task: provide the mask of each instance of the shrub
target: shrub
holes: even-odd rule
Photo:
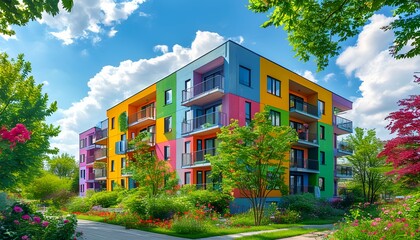
[[[202,233],[206,232],[208,227],[207,226],[205,219],[198,209],[197,211],[194,211],[188,212],[183,215],[175,215],[172,225],[171,229],[177,233],[184,234],[193,234]]]
[[[301,217],[298,211],[286,209],[278,209],[280,210],[276,210],[274,214],[271,218],[271,220],[275,223],[289,224],[294,223],[298,223],[301,218]]]
[[[88,198],[88,200],[91,206],[95,206],[99,205],[104,208],[107,208],[118,204],[118,199],[119,191],[103,191],[101,192],[97,192]]]
[[[121,204],[124,208],[132,213],[136,213],[141,216],[146,216],[147,209],[146,208],[147,203],[144,198],[146,198],[147,194],[148,193],[143,190],[139,189],[136,189],[130,192],[122,199]]]
[[[200,206],[204,205],[209,207],[213,207],[216,212],[220,213],[224,213],[228,211],[228,209],[230,201],[232,201],[233,197],[229,194],[223,193],[218,191],[202,190],[195,190],[197,191],[192,191],[187,195],[187,199],[194,205],[196,206]]]
[[[192,205],[185,201],[185,198],[179,197],[172,197],[161,195],[161,196],[150,198],[144,198],[146,209],[146,213],[150,218],[155,219],[169,219],[173,217],[177,213],[181,213],[186,212],[192,208]]]
[[[87,198],[78,197],[74,197],[67,206],[67,210],[72,213],[76,212],[80,212],[84,213],[89,211],[90,210],[92,206],[87,200]]]

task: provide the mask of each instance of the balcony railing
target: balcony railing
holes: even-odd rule
[[[221,190],[222,188],[221,189],[221,184],[219,183],[204,183],[202,184],[191,184],[194,185],[198,190],[202,189],[217,190]]]
[[[96,149],[94,153],[95,160],[99,160],[104,159],[107,157],[107,148],[99,148],[101,149]]]
[[[352,150],[347,142],[344,142],[342,141],[337,143],[337,151],[338,155],[342,156],[347,155],[351,155],[353,152],[353,148]]]
[[[182,92],[182,104],[188,106],[192,105],[192,102],[195,100],[202,99],[198,105],[204,104],[206,102],[214,101],[215,99],[220,98],[223,94],[223,85],[224,83],[223,76],[217,75],[202,82],[188,89],[184,89]]]
[[[96,144],[100,144],[103,142],[100,140],[103,140],[107,138],[108,136],[108,129],[106,128],[104,129],[97,129],[95,133],[95,142]]]
[[[306,185],[290,185],[289,188],[289,193],[292,194],[296,194],[311,193],[315,193],[315,188],[314,186]]]
[[[318,137],[316,133],[310,132],[308,130],[304,131],[298,131],[298,142],[295,144],[304,147],[318,147],[319,145],[318,141]]]
[[[95,160],[95,156],[93,155],[89,155],[91,156],[87,156],[86,159],[86,164],[90,164],[94,162]]]
[[[94,169],[95,179],[102,178],[106,178],[107,174],[107,172],[106,168],[97,168],[99,169]]]
[[[130,127],[139,124],[148,122],[146,121],[149,120],[155,121],[155,107],[148,106],[148,107],[137,112],[133,114],[128,117],[128,123]]]
[[[186,134],[194,132],[199,132],[206,131],[206,129],[210,129],[210,128],[223,126],[227,125],[226,114],[222,112],[213,112],[215,113],[211,113],[197,117],[196,118],[185,121],[182,124],[182,134]]]
[[[290,171],[295,171],[308,172],[306,171],[313,172],[318,172],[319,170],[319,165],[318,160],[311,159],[295,158],[291,158],[290,161]]]
[[[96,173],[92,172],[88,174],[88,176],[87,180],[91,180],[89,181],[95,180],[95,174]]]
[[[334,115],[333,120],[334,125],[341,130],[342,130],[348,133],[352,133],[353,125],[352,126],[352,121],[349,120],[341,117],[339,116]]]
[[[183,153],[182,156],[182,167],[190,167],[196,165],[208,164],[209,163],[207,159],[206,161],[205,155],[208,154],[214,156],[216,152],[216,148],[208,148],[210,149],[206,149],[198,151],[191,153]]]
[[[301,99],[298,99],[293,96],[290,96],[290,104],[289,109],[290,107],[290,112],[296,112],[307,116],[312,118],[319,119],[318,107],[310,104],[306,102],[301,101]]]
[[[352,167],[348,166],[338,165],[336,165],[335,174],[336,172],[336,177],[343,178],[352,178],[353,176],[353,174]]]

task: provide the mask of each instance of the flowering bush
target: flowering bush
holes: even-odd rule
[[[74,215],[70,215],[65,217],[48,217],[44,216],[40,213],[36,213],[30,208],[28,204],[22,203],[14,203],[11,207],[0,213],[0,239],[44,240],[50,240],[60,239],[64,240],[68,239],[72,239],[81,234],[75,232],[77,221]]]
[[[416,195],[403,201],[383,206],[378,216],[373,216],[365,211],[363,210],[368,206],[362,205],[350,211],[350,215],[345,218],[345,222],[341,223],[338,230],[328,238],[331,239],[338,239],[342,240],[351,239],[407,239],[409,238],[420,239],[420,194],[416,194]]]
[[[175,215],[173,221],[172,226],[172,230],[178,233],[184,234],[185,233],[191,234],[202,233],[206,232],[208,227],[207,226],[206,216],[212,211],[208,209],[204,206],[203,206],[198,209]]]
[[[16,126],[9,131],[4,126],[0,128],[0,140],[5,140],[9,141],[9,145],[10,149],[13,149],[16,145],[19,141],[19,143],[23,143],[30,139],[31,132],[27,130],[25,126],[22,124],[16,124]]]
[[[284,209],[278,209],[280,210],[276,210],[271,218],[271,220],[275,223],[280,223],[284,224],[297,223],[301,218],[300,213],[294,210]]]

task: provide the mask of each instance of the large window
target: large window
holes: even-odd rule
[[[191,182],[191,172],[185,172],[185,176],[184,183],[186,184],[190,184]]]
[[[172,90],[170,89],[168,90],[166,90],[165,93],[165,100],[164,98],[165,102],[165,105],[171,104],[172,102]]]
[[[325,102],[324,102],[320,100],[318,100],[318,115],[320,116],[322,115],[320,114],[325,115]]]
[[[164,120],[164,132],[167,133],[172,131],[172,118],[170,115],[168,118],[167,116]]]
[[[281,85],[280,81],[269,76],[267,76],[267,92],[274,95],[279,96],[280,96],[280,89]]]
[[[245,124],[248,126],[250,124],[251,120],[251,102],[247,102],[246,100],[245,105]]]
[[[170,146],[164,146],[164,160],[169,160],[170,158]]]
[[[239,69],[239,83],[249,87],[251,86],[251,70],[242,66],[240,66]]]
[[[280,112],[274,111],[275,110],[270,110],[270,116],[272,123],[273,126],[279,126],[281,125]]]

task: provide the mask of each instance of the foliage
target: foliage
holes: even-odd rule
[[[230,201],[232,201],[233,197],[229,194],[217,191],[201,190],[195,190],[197,191],[192,191],[186,195],[187,198],[193,205],[198,206],[203,205],[207,206],[211,206],[216,212],[220,213],[224,213],[228,211]]]
[[[387,127],[392,133],[396,133],[398,136],[392,139],[387,142],[383,150],[379,156],[386,157],[386,161],[393,164],[394,170],[389,173],[393,174],[396,173],[399,177],[406,181],[409,185],[417,186],[420,182],[420,95],[411,95],[410,97],[399,101],[398,104],[401,108],[397,111],[391,113],[386,119],[391,121]],[[415,76],[415,82],[420,84],[420,77]]]
[[[62,217],[45,217],[40,213],[36,213],[26,204],[17,202],[4,211],[0,212],[0,239],[32,239],[36,240],[73,239],[78,236],[81,234],[76,232],[77,221],[74,215],[69,215],[64,218]]]
[[[103,191],[99,192],[96,192],[89,197],[88,200],[89,204],[92,206],[100,206],[104,208],[106,208],[117,205],[118,203],[119,191]]]
[[[42,201],[40,202],[45,202],[49,201],[55,205],[59,205],[67,202],[71,198],[70,187],[71,181],[68,179],[61,179],[57,176],[47,172],[45,172],[44,175],[34,180],[30,185],[25,187],[24,190],[30,199],[36,199]]]
[[[74,197],[67,205],[67,209],[70,213],[79,212],[83,212],[81,213],[88,212],[91,208],[92,207],[86,198],[78,197]]]
[[[339,54],[340,44],[348,39],[357,35],[368,20],[373,14],[387,7],[393,7],[395,18],[388,26],[384,26],[382,30],[393,30],[396,37],[394,41],[394,45],[390,47],[390,51],[393,56],[397,58],[411,58],[420,54],[420,48],[419,27],[418,29],[420,3],[418,1],[402,0],[378,0],[370,1],[348,0],[326,0],[320,1],[314,0],[286,1],[264,0],[249,0],[249,4],[248,8],[252,11],[258,13],[264,13],[269,12],[268,20],[262,24],[262,27],[274,26],[277,27],[282,26],[284,30],[288,33],[288,39],[293,48],[300,60],[308,61],[311,55],[315,57],[317,64],[319,70],[323,70],[329,64],[329,59]],[[408,44],[412,46],[407,52],[402,48]]]
[[[284,209],[279,209],[277,210],[276,210],[272,218],[270,219],[275,223],[298,223],[301,218],[301,216],[299,212],[294,210]]]
[[[383,143],[378,137],[377,139],[375,130],[371,129],[366,131],[361,128],[356,128],[354,134],[351,134],[346,140],[354,151],[353,155],[346,156],[347,160],[352,164],[353,168],[354,178],[353,180],[360,184],[363,192],[364,202],[374,203],[377,197],[378,192],[390,179],[385,176],[383,169],[385,162],[384,157],[378,157],[379,152],[383,149]]]
[[[161,195],[161,196],[145,198],[146,215],[152,219],[169,219],[173,217],[177,213],[182,213],[187,211],[193,208],[192,204],[190,204],[183,198],[177,198]]]
[[[288,126],[273,126],[269,116],[269,112],[266,108],[263,112],[256,113],[249,126],[240,127],[237,120],[226,126],[221,128],[221,133],[218,134],[219,145],[215,156],[205,156],[210,160],[212,167],[212,176],[223,176],[222,181],[222,189],[227,192],[236,187],[242,195],[250,200],[254,215],[255,224],[259,225],[262,218],[265,202],[268,194],[274,190],[278,190],[283,193],[288,192],[288,186],[286,186],[284,179],[285,174],[286,156],[290,150],[291,144],[297,140],[297,133]]]
[[[78,166],[76,165],[76,161],[74,157],[66,153],[62,153],[61,155],[57,155],[52,157],[47,160],[48,166],[48,171],[57,176],[61,178],[72,178],[77,171],[78,173]]]
[[[205,216],[205,212],[200,210],[197,210],[193,211],[187,212],[181,215],[175,215],[172,225],[172,230],[176,232],[176,233],[187,234],[192,234],[203,233],[207,231],[207,224]]]
[[[23,124],[31,134],[30,139],[24,144],[18,144],[12,149],[2,149],[0,156],[0,189],[12,188],[20,183],[28,183],[39,174],[42,168],[42,163],[46,158],[48,154],[53,154],[57,151],[50,149],[49,138],[57,136],[59,132],[59,128],[45,123],[45,118],[52,115],[57,109],[57,105],[55,101],[48,105],[48,95],[42,93],[42,84],[37,85],[33,77],[29,75],[31,72],[31,67],[30,63],[24,60],[23,55],[19,55],[16,60],[10,59],[6,53],[0,53],[0,116],[0,126],[10,129],[18,124]],[[0,18],[2,20],[3,14]]]
[[[416,195],[403,201],[386,205],[381,208],[377,216],[374,216],[364,211],[364,205],[360,205],[358,208],[352,209],[349,216],[347,216],[344,222],[339,225],[339,229],[332,234],[328,239],[341,239],[339,240],[355,239],[418,239],[420,236],[419,230],[420,226],[419,216],[420,210],[420,194],[417,193]]]
[[[3,148],[7,146],[11,149],[15,147],[17,143],[24,143],[28,140],[30,139],[31,132],[27,130],[25,126],[23,124],[18,123],[16,126],[9,131],[3,126],[0,130],[0,155]]]
[[[128,119],[127,114],[128,113],[124,112],[120,114],[118,118],[119,130],[122,132],[126,132],[128,128]]]
[[[25,26],[30,20],[41,19],[42,17],[42,13],[45,12],[54,16],[59,13],[59,9],[58,0],[56,1],[40,0],[42,1],[25,0],[21,1],[15,0],[8,1],[3,1],[0,5],[0,34],[4,34],[10,36],[16,33],[9,27],[12,25]],[[66,11],[70,11],[73,6],[73,0],[62,0],[62,6]]]
[[[171,171],[169,164],[165,161],[157,159],[156,154],[152,154],[148,141],[149,136],[147,132],[139,133],[134,140],[129,143],[134,147],[134,151],[133,158],[130,160],[128,168],[132,172],[133,176],[132,177],[140,186],[144,186],[148,192],[150,196],[155,196],[162,192],[170,190],[174,190],[177,185],[178,181],[175,171]]]

